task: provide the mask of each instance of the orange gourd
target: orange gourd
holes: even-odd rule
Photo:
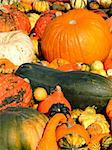
[[[56,69],[59,67],[63,66],[65,64],[70,64],[70,62],[64,59],[60,58],[58,58],[54,59],[51,63],[49,63],[48,67]]]
[[[103,61],[108,55],[111,47],[111,37],[106,21],[100,16],[88,10],[84,9],[75,9],[77,10],[72,10],[56,18],[49,23],[46,28],[43,34],[41,48],[42,46],[42,52],[46,60],[50,62],[56,58],[62,58],[71,62],[74,63],[76,62],[91,63],[95,60],[99,60]]]
[[[55,91],[44,100],[39,103],[38,107],[38,111],[44,113],[48,113],[49,110],[53,104],[57,104],[58,103],[63,104],[67,107],[68,107],[71,112],[71,106],[69,102],[64,96],[63,92],[61,91],[61,87],[59,86],[57,86]]]
[[[57,126],[56,133],[56,137],[57,141],[65,136],[65,135],[75,133],[79,135],[85,139],[87,145],[90,141],[90,137],[88,133],[85,128],[81,125],[79,124],[75,124],[71,127],[70,128],[66,126],[68,125],[65,124],[60,125],[58,128]]]
[[[30,22],[28,16],[24,13],[20,11],[13,5],[10,5],[6,6],[8,7],[4,6],[1,8],[0,9],[0,32],[5,32],[17,30],[22,30],[26,32],[26,33],[30,33],[31,27]]]
[[[88,145],[88,150],[100,150],[101,149],[100,144],[101,139],[103,139],[105,137],[111,135],[108,133],[101,133],[103,134],[98,134],[94,136],[92,136]]]
[[[59,124],[61,121],[61,123],[66,122],[66,118],[63,114],[59,113],[59,114],[54,115],[50,120],[47,125],[43,134],[43,136],[40,141],[37,147],[37,150],[59,150],[59,148],[57,144],[56,137],[56,132],[55,134],[56,130],[56,128]]]
[[[32,90],[29,83],[27,82],[22,78],[11,73],[9,74],[0,74],[0,110],[6,109],[8,107],[18,107],[16,106],[28,107],[30,104],[32,97]]]

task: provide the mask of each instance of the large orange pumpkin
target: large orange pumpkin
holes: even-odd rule
[[[82,9],[78,9],[76,10],[72,10],[65,14],[56,18],[50,22],[46,28],[42,38],[42,43],[41,48],[42,46],[42,52],[46,60],[50,62],[56,58],[62,58],[67,60],[73,63],[76,62],[92,63],[95,60],[104,60],[107,56],[110,50],[111,41],[110,34],[108,27],[105,20],[100,16],[88,10]]]

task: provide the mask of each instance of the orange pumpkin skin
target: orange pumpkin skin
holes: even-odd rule
[[[18,10],[15,6],[11,5],[8,5],[8,7],[4,6],[2,9],[4,10],[2,11],[0,11],[0,32],[5,32],[17,30],[22,30],[26,32],[26,33],[30,33],[31,27],[30,22],[28,16],[24,13]]]
[[[95,60],[99,60],[103,61],[107,56],[110,50],[111,41],[110,34],[107,24],[104,19],[100,16],[88,10],[82,9],[78,9],[76,10],[72,10],[65,14],[56,18],[50,22],[46,28],[42,38],[42,52],[47,61],[51,62],[53,59],[58,58],[62,58],[71,62],[71,63],[80,62],[87,63],[91,63]]]

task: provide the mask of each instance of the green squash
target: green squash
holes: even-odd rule
[[[37,145],[41,138],[46,124],[48,122],[48,118],[43,114],[42,114],[37,111],[30,108],[12,107],[10,107],[2,111],[0,111],[0,150],[36,150]]]
[[[73,107],[74,108],[84,108],[88,106],[88,105],[92,106],[95,105],[99,110],[103,110],[103,108],[107,105],[108,101],[112,96],[112,81],[100,75],[91,73],[91,72],[82,71],[78,71],[64,72],[54,69],[49,68],[39,65],[27,63],[22,65],[21,65],[16,72],[16,74],[24,78],[28,78],[30,80],[31,86],[34,89],[39,86],[46,88],[48,91],[49,92],[50,90],[55,89],[56,85],[60,85],[65,96],[69,101]]]

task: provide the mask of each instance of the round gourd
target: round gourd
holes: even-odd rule
[[[85,8],[87,5],[87,0],[70,0],[70,5],[71,3],[72,8],[78,9],[79,8]]]
[[[6,58],[8,59],[13,63],[18,66],[24,63],[31,62],[32,62],[35,56],[34,54],[34,50],[32,49],[34,49],[33,44],[29,36],[24,33],[21,31],[11,31],[9,32],[0,32],[0,58]]]
[[[5,110],[0,112],[0,127],[1,131],[0,138],[0,143],[3,143],[1,144],[0,145],[0,150],[10,150],[8,149],[15,150],[36,150],[37,145],[41,138],[48,119],[45,115],[40,113],[37,111],[30,108],[12,107],[10,107]]]
[[[28,16],[24,13],[18,10],[15,6],[11,5],[7,5],[0,8],[0,32],[5,32],[17,30],[22,30],[26,32],[27,33],[29,33],[31,29],[30,21],[29,20]]]
[[[72,10],[65,14],[56,18],[49,23],[44,32],[42,39],[42,43],[41,48],[42,46],[42,52],[46,60],[50,62],[56,58],[62,58],[71,62],[74,63],[76,62],[91,63],[95,60],[102,60],[102,61],[106,58],[109,53],[111,46],[111,36],[107,25],[104,19],[98,15],[88,10],[82,9],[75,9],[77,10]]]
[[[33,3],[33,10],[40,12],[43,12],[49,10],[49,3],[47,1],[41,0],[42,1],[38,0],[35,0]]]
[[[0,98],[0,110],[6,109],[8,107],[15,106],[19,106],[28,107],[30,105],[32,97],[32,90],[29,83],[27,82],[22,78],[13,74],[1,74],[0,77],[0,93],[1,91]]]

